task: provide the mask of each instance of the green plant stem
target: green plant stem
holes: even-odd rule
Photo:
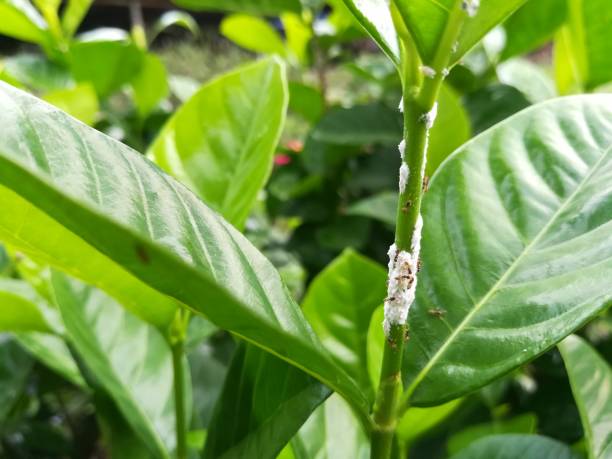
[[[404,163],[408,166],[409,174],[405,189],[400,193],[396,219],[395,243],[398,251],[404,250],[411,251],[416,224],[419,217],[423,192],[424,170],[427,150],[428,126],[427,119],[435,105],[453,47],[465,18],[466,14],[461,8],[461,1],[456,1],[434,59],[429,65],[436,73],[432,76],[425,75],[420,86],[415,89],[414,65],[405,65],[404,86],[404,134],[405,148]],[[391,328],[384,347],[383,359],[379,387],[373,417],[374,422],[371,455],[371,459],[386,459],[390,457],[395,429],[401,410],[397,410],[401,389],[401,367],[404,345],[408,330],[406,324],[394,324]],[[415,61],[417,57],[408,55],[403,57]]]
[[[175,412],[176,438],[176,455],[177,459],[187,459],[187,434],[185,408],[184,385],[184,368],[183,364],[184,344],[184,340],[178,340],[172,344],[172,356],[173,364],[174,386]]]

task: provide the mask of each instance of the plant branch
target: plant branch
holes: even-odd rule
[[[418,245],[413,242],[420,237],[419,219],[424,185],[424,175],[429,131],[435,118],[438,94],[443,80],[446,74],[453,48],[466,15],[462,8],[462,1],[456,1],[434,58],[426,67],[421,67],[422,77],[414,75],[415,62],[419,59],[413,54],[403,56],[403,73],[402,78],[404,86],[403,108],[404,116],[404,152],[402,162],[405,184],[400,184],[399,200],[396,218],[395,249],[392,253],[407,252],[418,258]],[[401,391],[401,368],[404,345],[408,332],[407,323],[391,323],[384,349],[379,387],[373,416],[374,420],[371,459],[389,459],[391,452],[393,438],[399,414],[397,407]],[[403,48],[416,51],[412,43],[406,42]],[[407,404],[408,398],[404,395],[403,405]],[[416,283],[416,269],[413,269],[414,281]]]
[[[173,374],[173,385],[175,409],[176,459],[187,459],[187,430],[186,419],[185,396],[184,392],[185,384],[184,366],[183,362],[185,337],[189,318],[189,311],[178,309],[171,331],[170,344],[172,352]]]

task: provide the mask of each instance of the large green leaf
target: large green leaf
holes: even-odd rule
[[[550,40],[555,32],[565,21],[567,14],[567,0],[532,0],[527,2],[512,15],[503,25],[506,32],[506,43],[500,56],[502,60],[532,51],[538,47],[544,45],[546,41]]]
[[[580,414],[587,442],[590,459],[609,459],[612,455],[612,370],[609,364],[593,349],[582,339],[576,336],[570,336],[558,345],[567,370],[572,389]]]
[[[355,17],[360,24],[394,63],[399,66],[400,55],[398,39],[393,22],[389,6],[389,2],[385,0],[343,0],[345,4]]]
[[[42,299],[32,287],[23,281],[4,278],[0,278],[0,331],[9,331],[13,332],[28,331],[53,332],[57,330],[61,330],[61,324],[56,311]]]
[[[223,76],[203,86],[189,101],[184,104],[166,124],[150,148],[149,153],[161,167],[177,177],[200,195],[205,202],[219,212],[231,223],[238,227],[243,225],[256,200],[258,193],[268,177],[271,170],[274,152],[283,126],[288,102],[287,87],[283,65],[278,59],[265,59]]]
[[[96,120],[99,108],[99,102],[95,90],[91,84],[87,83],[82,83],[71,88],[55,90],[45,94],[44,99],[72,116],[89,125],[93,125]]]
[[[0,237],[27,254],[35,254],[85,280],[96,284],[142,315],[148,315],[155,324],[167,325],[173,316],[173,298],[204,314],[218,326],[229,330],[303,369],[341,393],[365,414],[368,409],[367,401],[353,380],[335,364],[318,340],[284,286],[277,271],[245,238],[186,189],[133,150],[82,124],[35,98],[0,82],[0,123],[4,128],[0,141],[0,197],[4,212],[0,213]]]
[[[495,435],[484,438],[474,443],[450,459],[579,459],[579,456],[574,454],[569,447],[555,440],[545,437],[537,435],[505,434],[507,435]]]
[[[612,29],[610,25],[612,18],[612,8],[607,0],[568,0],[568,19],[567,24],[559,33],[555,41],[555,66],[558,86],[560,93],[564,94],[572,91],[589,90],[612,80]]]
[[[0,30],[0,34],[7,35],[13,38],[38,44],[44,44],[48,37],[47,25],[43,18],[32,4],[27,0],[0,0]]]
[[[286,11],[301,12],[300,0],[172,0],[179,6],[188,9],[199,11],[215,10],[266,15],[274,15]]]
[[[139,71],[134,77],[131,82],[134,94],[134,99],[140,116],[144,118],[151,112],[164,97],[166,97],[169,91],[168,79],[166,69],[161,59],[152,53],[148,53],[143,57],[142,64]]]
[[[462,0],[396,0],[396,4],[401,15],[414,40],[422,59],[425,64],[431,64],[448,24],[451,10]],[[480,0],[480,6],[473,18],[468,17],[460,32],[456,49],[452,56],[452,62],[456,62],[465,54],[491,29],[502,22],[527,0]]]
[[[332,355],[359,384],[364,392],[374,395],[367,369],[367,335],[371,317],[374,311],[385,297],[387,273],[383,267],[351,250],[347,249],[323,270],[311,283],[302,304],[302,310],[324,345]]]
[[[612,96],[597,95],[557,99],[534,106],[499,124],[474,139],[451,156],[434,176],[423,206],[424,232],[422,248],[423,269],[419,279],[416,302],[409,314],[411,337],[406,352],[404,379],[407,396],[412,403],[422,405],[438,404],[480,387],[544,352],[612,302],[609,280],[612,272],[612,147]]]
[[[325,403],[316,410],[300,430],[291,443],[291,447],[295,459],[366,459],[370,457],[370,445],[368,439],[361,426],[348,405],[337,395],[332,395]]]
[[[285,362],[252,346],[242,344],[236,352],[226,378],[223,390],[218,400],[210,425],[203,457],[214,459],[244,458],[273,459],[309,417],[313,410],[329,396],[330,391],[322,384],[295,367],[290,366]]]
[[[64,32],[67,37],[72,37],[76,32],[94,0],[68,0],[67,4],[62,14],[61,23]]]
[[[175,444],[174,425],[175,427],[172,359],[171,350],[164,336],[151,326],[132,315],[102,292],[56,272],[52,276],[54,294],[65,323],[69,340],[100,387],[95,387],[109,394],[128,423],[156,457],[167,458],[173,450]]]

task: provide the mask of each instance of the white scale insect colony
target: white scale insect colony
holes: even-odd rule
[[[389,259],[388,270],[388,276],[387,297],[384,303],[384,319],[383,326],[386,336],[389,337],[392,325],[402,325],[406,323],[409,309],[415,298],[416,287],[422,225],[422,217],[419,215],[413,235],[410,252],[403,250],[398,251],[395,244],[391,245],[388,252]]]
[[[480,0],[462,0],[462,4],[461,5],[462,9],[466,12],[469,17],[473,17],[477,14],[480,4]]]

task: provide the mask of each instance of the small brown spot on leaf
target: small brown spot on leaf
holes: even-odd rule
[[[136,254],[141,262],[145,264],[150,264],[150,256],[147,250],[143,245],[137,244],[135,247]]]

